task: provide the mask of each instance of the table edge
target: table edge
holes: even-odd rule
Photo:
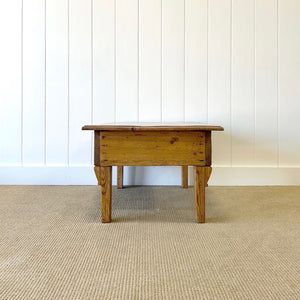
[[[114,125],[83,125],[82,130],[106,131],[224,131],[224,128],[222,126],[206,125],[200,126],[202,125],[198,125],[176,126],[168,126],[170,125],[162,126],[146,126]]]

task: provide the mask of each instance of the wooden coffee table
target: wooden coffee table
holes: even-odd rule
[[[122,188],[123,176],[123,166],[182,166],[182,186],[187,188],[188,178],[188,166],[194,166],[195,183],[194,184],[194,197],[197,223],[205,223],[205,188],[211,173],[211,131],[215,130],[220,131],[224,129],[220,126],[214,126],[195,123],[132,123],[128,124],[120,123],[112,123],[114,124],[92,125],[87,125],[82,128],[84,130],[94,130],[94,158],[95,172],[98,182],[102,189],[102,222],[105,223],[111,222],[112,175],[112,166],[118,166],[118,188]]]

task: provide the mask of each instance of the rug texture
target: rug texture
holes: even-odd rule
[[[101,224],[100,186],[0,186],[0,299],[190,299],[300,299],[300,187],[207,187],[206,207],[207,223],[196,224],[193,200],[193,188],[185,189],[178,187],[130,187],[119,190],[113,189],[112,224]]]

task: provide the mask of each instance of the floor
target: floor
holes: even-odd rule
[[[206,191],[207,197],[206,206],[207,224],[196,224],[193,203],[193,188],[185,189],[178,187],[129,187],[122,190],[113,189],[113,223],[101,225],[100,200],[100,186],[0,186],[0,299],[188,299],[300,299],[300,187],[208,187]]]

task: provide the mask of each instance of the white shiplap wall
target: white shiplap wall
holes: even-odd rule
[[[0,2],[0,184],[96,184],[92,168],[92,156],[93,143],[91,133],[81,131],[82,125],[116,121],[195,121],[224,125],[225,132],[213,134],[213,160],[215,169],[211,180],[211,184],[300,184],[300,127],[298,119],[300,114],[300,0],[100,0],[11,0]],[[128,167],[125,171],[125,184],[180,184],[180,169],[176,167],[163,168],[159,167],[136,168]]]

